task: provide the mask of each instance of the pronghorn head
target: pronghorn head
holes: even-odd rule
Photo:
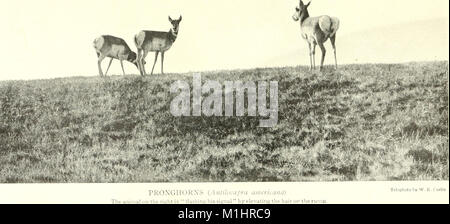
[[[137,67],[138,67],[138,63],[137,54],[135,52],[131,52],[128,56],[127,61],[131,62],[132,63]],[[143,62],[144,66],[146,63],[146,62],[144,59]]]
[[[307,9],[309,6],[311,2],[311,1],[307,4],[305,5],[302,0],[300,0],[300,2],[299,7],[296,7],[296,11],[293,16],[293,20],[296,21],[298,21],[300,19],[301,21],[305,18],[309,17],[309,14]]]
[[[179,26],[180,23],[182,19],[182,16],[180,15],[179,19],[173,20],[170,16],[168,17],[170,22],[171,23],[173,27],[172,26],[172,30],[175,35],[178,34]]]
[[[132,63],[137,67],[138,67],[137,60],[137,56],[135,52],[130,52],[128,56],[127,61],[128,61]]]

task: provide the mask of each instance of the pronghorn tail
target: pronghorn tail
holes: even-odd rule
[[[98,40],[100,38],[96,38],[93,42],[93,47],[95,48],[97,56],[99,57],[100,55],[99,51]]]
[[[100,37],[96,38],[93,42],[93,46],[96,50],[100,50],[102,47],[104,43],[104,41],[102,37]]]
[[[136,46],[139,51],[140,48],[142,43],[141,42],[139,39],[138,35],[140,34],[136,34],[134,37],[134,41]]]
[[[339,21],[338,19],[334,17],[332,18],[328,16],[323,16],[319,19],[319,23],[320,29],[330,37],[335,35],[339,27]]]
[[[134,39],[135,45],[138,46],[137,34],[136,36],[135,34]]]
[[[339,19],[335,17],[330,18],[332,19],[332,25],[331,27],[333,31],[332,32],[331,36],[335,36],[337,31],[338,31],[340,23]]]

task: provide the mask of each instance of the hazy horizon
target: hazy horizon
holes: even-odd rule
[[[1,48],[6,49],[6,53],[2,54],[2,72],[0,80],[39,79],[74,76],[98,76],[97,57],[91,43],[98,36],[104,34],[114,35],[125,39],[130,47],[135,50],[132,38],[139,30],[169,30],[168,14],[174,18],[183,15],[179,36],[173,47],[166,53],[165,72],[180,72],[241,69],[256,67],[273,67],[303,65],[308,65],[309,60],[305,42],[300,36],[299,24],[293,21],[291,17],[299,0],[280,1],[272,0],[252,0],[240,1],[234,0],[223,2],[201,0],[179,1],[145,0],[115,1],[99,0],[94,2],[88,1],[68,1],[45,0],[37,2],[18,0],[0,9],[0,23],[2,27],[2,37]],[[448,0],[436,0],[431,3],[404,0],[365,2],[354,0],[312,0],[310,11],[311,17],[325,14],[337,17],[342,21],[337,36],[338,60],[340,64],[381,63],[397,63],[417,61],[448,61]],[[114,61],[108,74],[121,74],[119,61]],[[131,63],[123,62],[127,73],[137,74],[138,70]],[[151,67],[155,56],[150,52],[146,59],[147,67]],[[328,54],[324,64],[333,64],[332,55]],[[154,70],[159,74],[160,66],[159,60]],[[108,60],[103,60],[103,69],[106,70]],[[326,49],[331,53],[330,43],[326,42]],[[317,48],[316,60],[321,56]]]

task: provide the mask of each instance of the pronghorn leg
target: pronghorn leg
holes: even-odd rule
[[[312,46],[312,59],[313,69],[317,68],[316,67],[315,59],[315,55],[316,43],[313,43]]]
[[[146,50],[143,50],[143,54],[141,58],[140,62],[142,66],[142,69],[143,75],[147,75],[145,68],[145,59],[148,53]]]
[[[330,40],[333,48],[335,60],[335,69],[338,69],[338,66],[336,52],[336,48],[335,43],[336,35],[335,35],[331,37],[330,36]]]
[[[157,61],[158,55],[159,55],[159,51],[156,51],[155,54],[155,58],[151,73],[152,76],[154,69],[154,68]]]
[[[120,62],[123,73],[124,76],[125,74],[125,73],[123,65],[123,61],[121,59]]]
[[[112,57],[107,68],[105,75],[106,76],[112,63],[113,59]]]
[[[164,64],[164,53],[166,52],[162,51],[161,54],[161,74],[164,74],[163,70]]]
[[[142,57],[142,51],[143,50],[139,49],[137,51],[137,59],[138,69],[142,77],[143,73],[142,67],[143,69],[143,67],[141,59]]]
[[[326,50],[323,44],[324,43],[320,43],[318,44],[321,49],[322,55],[321,60],[320,71],[324,70],[323,69],[323,67],[324,59],[326,54]]]
[[[313,69],[312,53],[312,48],[311,43],[308,42],[309,50],[310,64],[310,71],[314,70]]]
[[[103,76],[103,73],[101,67],[101,62],[104,60],[105,56],[101,54],[98,54],[98,63],[99,75],[102,76]]]

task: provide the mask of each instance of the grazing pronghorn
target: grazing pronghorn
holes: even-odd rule
[[[304,39],[308,42],[310,53],[310,70],[315,69],[315,49],[317,44],[321,48],[322,56],[321,61],[320,70],[322,70],[326,51],[324,44],[329,38],[331,42],[334,52],[336,70],[337,68],[337,62],[335,41],[336,39],[336,33],[339,28],[339,19],[325,15],[317,17],[310,17],[308,11],[308,7],[311,2],[306,5],[300,0],[300,7],[296,7],[296,11],[293,17],[294,21],[300,20],[301,34]]]
[[[123,64],[123,60],[126,60],[132,63],[138,67],[136,53],[132,51],[124,40],[120,38],[108,35],[102,35],[94,40],[93,44],[98,56],[98,63],[99,75],[103,77],[103,73],[101,67],[101,63],[105,57],[110,57],[111,59],[108,66],[105,76],[106,76],[113,60],[113,59],[117,59],[120,61],[123,73],[125,75]]]
[[[135,37],[135,43],[137,48],[138,60],[138,67],[140,71],[141,75],[146,75],[145,66],[145,58],[149,52],[155,52],[155,58],[151,73],[152,75],[156,62],[157,62],[158,54],[161,53],[161,73],[164,74],[163,70],[164,60],[164,55],[167,50],[169,50],[177,38],[179,29],[179,25],[182,19],[181,15],[178,20],[173,20],[169,15],[169,20],[173,27],[168,32],[150,31],[140,31]]]

